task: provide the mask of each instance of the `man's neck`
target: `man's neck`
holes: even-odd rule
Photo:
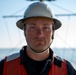
[[[34,60],[38,61],[42,61],[48,58],[50,53],[48,48],[45,52],[41,53],[36,53],[31,50],[27,47],[26,52],[29,57]]]

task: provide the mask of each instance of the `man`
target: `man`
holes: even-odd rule
[[[23,30],[24,31],[24,35],[26,39],[27,43],[27,46],[24,46],[20,52],[21,53],[18,53],[8,56],[0,62],[0,75],[76,75],[76,71],[75,70],[72,66],[67,60],[63,60],[59,57],[54,55],[54,54],[51,48],[50,47],[51,44],[53,40],[54,36],[54,31],[61,27],[61,22],[53,17],[53,15],[51,11],[46,4],[45,4],[41,2],[36,2],[30,5],[29,6],[26,10],[24,14],[24,18],[18,21],[17,23],[17,27]]]

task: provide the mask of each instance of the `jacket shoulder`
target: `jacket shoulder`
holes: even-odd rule
[[[68,75],[76,75],[76,71],[70,62],[66,60],[67,67],[68,73],[67,71]]]
[[[3,75],[3,69],[4,63],[4,59],[0,61],[0,75]]]

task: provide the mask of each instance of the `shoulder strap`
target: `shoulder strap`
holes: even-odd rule
[[[23,65],[19,63],[21,62],[20,55],[18,54],[14,54],[10,56],[5,58],[4,64],[4,68],[3,75],[27,75],[26,72],[26,71]]]

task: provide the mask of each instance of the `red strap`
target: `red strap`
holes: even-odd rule
[[[65,59],[62,63],[62,66],[60,67],[56,66],[53,62],[52,65],[51,67],[48,75],[67,75],[67,67]]]
[[[51,71],[49,72],[49,75],[55,75],[54,74],[54,64],[52,64]],[[51,72],[51,74],[50,73]]]
[[[64,67],[65,75],[67,75],[67,67],[66,60],[64,60]]]

